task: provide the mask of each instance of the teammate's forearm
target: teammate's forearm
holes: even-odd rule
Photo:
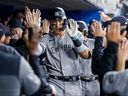
[[[91,56],[91,54],[88,48],[82,43],[81,43],[79,39],[75,39],[77,40],[72,40],[76,48],[76,50],[80,55],[82,58],[90,58]]]
[[[123,60],[123,57],[122,59],[118,59],[117,62],[116,71],[124,71],[125,69],[125,60]]]

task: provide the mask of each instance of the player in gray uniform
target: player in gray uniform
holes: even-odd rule
[[[128,78],[128,74],[127,76],[128,72],[128,69],[126,69],[126,70],[122,72],[120,71],[121,72],[116,71],[112,71],[105,74],[103,82],[103,88],[105,93],[110,94],[115,94],[119,96],[128,96],[128,90],[127,92],[128,88],[128,84],[127,86]]]
[[[94,74],[92,72],[91,65],[92,59],[90,58],[86,59],[80,58],[80,62],[82,70],[81,69],[82,73],[81,75],[82,87],[82,95],[85,96],[100,96],[100,88],[99,81],[98,81],[96,76],[94,76]],[[84,44],[88,46],[88,48],[92,51],[94,48],[94,44],[95,40],[93,39],[87,38],[88,30],[88,28],[85,22],[83,21],[77,21],[78,26],[79,24],[78,30],[85,36],[84,40]]]
[[[63,9],[59,7],[57,7],[55,8],[50,10],[49,15],[50,29],[51,31],[46,35],[42,38],[40,43],[44,52],[45,50],[46,58],[46,66],[48,71],[49,77],[49,82],[53,84],[55,87],[57,91],[57,96],[82,96],[81,84],[80,79],[80,70],[81,70],[79,62],[79,55],[84,58],[88,58],[89,53],[89,49],[82,43],[80,41],[81,38],[78,39],[78,35],[79,35],[76,21],[72,20],[74,19],[67,20],[67,18]]]

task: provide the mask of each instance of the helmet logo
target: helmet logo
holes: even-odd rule
[[[55,12],[55,16],[59,16],[59,12]]]

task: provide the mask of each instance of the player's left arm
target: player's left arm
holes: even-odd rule
[[[89,48],[83,43],[85,39],[83,35],[83,33],[82,35],[80,31],[78,34],[78,39],[81,44],[81,45],[77,47],[77,44],[75,47],[77,48],[75,48],[77,52],[78,52],[81,57],[86,59],[91,57],[91,53]],[[75,41],[73,41],[74,43],[75,45]],[[78,41],[77,40],[77,42],[78,42]]]
[[[91,57],[90,51],[88,47],[85,45],[84,45],[82,40],[83,36],[81,33],[81,37],[79,34],[77,22],[72,19],[69,19],[68,21],[69,25],[67,27],[67,31],[73,42],[76,50],[82,58],[87,58]]]

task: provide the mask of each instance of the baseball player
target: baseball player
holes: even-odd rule
[[[20,94],[23,94],[31,96],[38,96],[36,95],[40,96],[39,93],[40,95],[43,89],[41,87],[41,82],[39,78],[37,77],[28,63],[23,57],[16,55],[10,52],[4,51],[0,49],[0,66],[1,64],[0,71],[0,96],[20,96]],[[1,46],[0,47],[1,47],[4,46],[2,47],[8,48],[7,46],[3,45]],[[24,92],[21,91],[21,87],[22,88]],[[12,51],[13,53],[13,50]]]
[[[118,47],[117,58],[116,67],[116,71],[111,71],[106,73],[103,80],[103,88],[104,92],[108,94],[112,94],[120,96],[127,96],[128,94],[127,90],[128,86],[127,88],[128,74],[127,76],[128,72],[128,69],[125,70],[126,65],[126,61],[128,61],[128,53],[127,55],[128,51],[128,40],[123,40],[125,41],[120,42]],[[110,57],[105,57],[108,58]]]
[[[49,82],[53,84],[55,87],[57,91],[57,96],[82,96],[81,84],[80,79],[80,73],[81,68],[79,62],[79,55],[84,58],[88,58],[89,54],[89,49],[81,42],[80,37],[78,40],[79,34],[78,30],[77,22],[72,19],[67,20],[67,18],[63,9],[59,7],[57,7],[55,8],[50,10],[48,19],[50,23],[50,31],[48,35],[43,36],[40,42],[41,45],[44,53],[44,50],[46,55],[46,60],[45,61],[49,76]]]
[[[97,76],[94,76],[92,72],[91,65],[91,63],[92,59],[90,58],[86,59],[80,58],[80,62],[82,70],[82,74],[81,78],[82,84],[82,96],[99,96],[100,94],[100,87],[99,83],[97,79]],[[83,21],[77,21],[78,26],[79,24],[78,30],[83,34],[85,38],[84,39],[84,44],[87,45],[90,50],[93,50],[94,48],[94,44],[95,40],[93,39],[87,38],[87,34],[88,28],[85,22]]]

